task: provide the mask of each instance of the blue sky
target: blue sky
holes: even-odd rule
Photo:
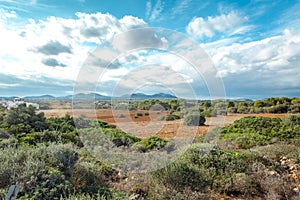
[[[214,65],[215,76],[224,83],[225,95],[229,98],[237,98],[241,97],[259,99],[273,96],[300,96],[300,1],[292,0],[261,0],[229,1],[197,0],[151,0],[124,0],[120,1],[110,0],[65,0],[61,1],[45,0],[0,0],[0,96],[19,96],[48,94],[59,96],[72,94],[76,85],[89,58],[97,49],[103,50],[108,47],[112,47],[115,39],[119,35],[138,28],[144,28],[159,27],[174,31],[192,41],[196,42],[205,51],[197,55],[200,57],[207,54],[206,59],[211,61]],[[141,91],[148,93],[161,92],[172,92],[184,97],[194,95],[201,98],[209,98],[210,84],[203,69],[203,74],[196,73],[190,64],[184,60],[167,52],[141,49],[129,52],[113,60],[101,61],[100,65],[112,62],[109,68],[104,69],[93,79],[96,85],[96,91],[102,94],[111,95],[118,85],[119,94]],[[148,46],[158,42],[171,46],[174,42],[171,37],[148,32],[136,36],[130,40],[126,37],[117,45],[120,49],[124,44],[134,46],[137,41],[142,41],[147,38]],[[85,80],[92,80],[88,73],[84,73]],[[105,53],[106,58],[115,58],[110,54]]]

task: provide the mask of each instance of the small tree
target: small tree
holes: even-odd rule
[[[192,114],[188,114],[184,119],[184,125],[191,126],[200,126],[204,125],[205,121],[206,121],[205,117],[199,114],[195,113],[190,113]]]
[[[8,131],[13,134],[21,133],[23,132],[27,133],[37,131],[42,131],[47,127],[46,120],[46,119],[43,112],[36,114],[36,111],[34,107],[30,105],[29,107],[25,107],[27,106],[24,104],[22,104],[15,108],[10,109],[4,117],[2,126],[5,128],[8,128]]]

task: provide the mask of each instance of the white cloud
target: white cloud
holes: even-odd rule
[[[172,8],[172,15],[173,13],[176,14],[180,14],[185,11],[187,10],[188,6],[191,2],[191,0],[179,0],[181,1],[177,1],[175,6],[176,7]]]
[[[157,0],[154,6],[152,8],[152,5],[151,0],[149,0],[146,4],[146,18],[147,18],[151,21],[160,20],[158,19],[160,15],[163,10],[163,2],[162,4],[161,0]]]
[[[184,92],[187,96],[187,93],[190,97],[194,92],[190,84],[193,80],[189,77],[175,71],[171,67],[163,65],[147,65],[142,67],[131,70],[121,77],[119,81],[114,89],[117,96],[128,93],[132,93],[134,91],[144,87],[157,85],[166,88],[170,91],[172,91],[176,94],[180,94],[180,96],[183,96]]]
[[[4,83],[0,83],[0,87],[4,88],[13,87],[20,86],[20,84],[10,84]]]
[[[99,44],[107,42],[116,34],[138,27],[142,27],[147,24],[141,19],[131,16],[125,16],[120,20],[109,14],[96,13],[92,14],[76,13],[76,19],[55,17],[50,17],[44,20],[37,20],[29,19],[28,22],[20,26],[17,17],[17,13],[0,9],[0,30],[1,34],[0,41],[2,48],[0,48],[0,66],[2,74],[9,74],[24,79],[38,79],[41,77],[47,77],[62,80],[75,80],[78,74],[80,68],[91,51]]]
[[[150,48],[154,48],[158,49],[159,48],[163,49],[167,47],[167,41],[163,38],[159,38],[151,28],[146,28],[144,29],[137,29],[127,32],[126,32],[115,37],[112,43],[112,44],[116,50],[117,49],[121,51],[126,51],[136,49]]]
[[[8,12],[0,8],[0,20],[6,20],[10,18],[16,18],[17,16],[16,12],[14,11],[8,11]]]
[[[219,16],[213,17],[209,16],[205,19],[201,17],[197,17],[191,20],[188,25],[186,29],[187,33],[196,38],[200,39],[204,37],[209,37],[209,38],[213,37],[216,33],[217,32],[228,32],[231,34],[240,34],[248,30],[248,27],[241,27],[241,24],[246,21],[247,21],[247,17],[242,17],[236,12],[233,11],[228,14],[223,14]]]
[[[282,34],[261,40],[242,44],[236,43],[227,46],[211,48],[210,44],[204,44],[203,46],[211,57],[218,70],[220,75],[227,81],[227,88],[233,88],[237,87],[244,88],[250,88],[259,90],[259,88],[264,88],[265,93],[267,89],[274,90],[286,87],[298,87],[300,84],[300,32],[292,32],[286,29]]]
[[[151,0],[150,0],[146,2],[146,13],[145,14],[146,18],[149,18],[151,13],[152,3],[151,5]]]

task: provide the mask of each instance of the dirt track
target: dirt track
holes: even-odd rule
[[[158,121],[157,118],[167,114],[167,112],[147,111],[141,110],[135,111],[117,110],[113,111],[110,109],[98,109],[96,111],[81,110],[57,109],[52,109],[50,110],[42,110],[45,114],[46,117],[57,116],[63,116],[67,113],[77,116],[82,115],[87,116],[85,117],[95,118],[114,124],[119,128],[127,132],[137,136],[143,138],[155,135],[165,138],[184,137],[192,137],[196,135],[201,135],[205,134],[209,130],[211,130],[217,127],[224,126],[232,123],[236,120],[246,116],[254,116],[277,117],[283,117],[287,114],[237,114],[225,116],[211,117],[206,118],[206,126],[196,127],[192,127],[184,126],[182,120],[168,121]],[[144,115],[137,118],[134,117],[138,112]],[[145,112],[149,112],[149,116],[145,116]]]

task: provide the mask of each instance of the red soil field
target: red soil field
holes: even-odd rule
[[[184,126],[182,119],[173,121],[158,121],[157,118],[164,115],[168,114],[167,110],[163,112],[153,111],[138,110],[133,111],[121,110],[101,109],[97,109],[96,111],[83,110],[57,109],[52,109],[50,110],[42,110],[45,114],[46,117],[63,116],[67,113],[74,116],[78,116],[82,115],[91,118],[96,118],[100,120],[108,122],[117,126],[117,128],[121,129],[126,132],[130,133],[138,137],[143,138],[155,135],[163,138],[186,137],[192,137],[205,134],[208,131],[213,129],[217,127],[221,127],[232,123],[236,120],[246,116],[256,116],[273,117],[277,117],[281,118],[286,116],[286,114],[234,114],[226,116],[208,117],[207,116],[205,126],[196,127]],[[135,117],[136,113],[140,113],[144,116]],[[149,112],[149,116],[145,116],[145,112]]]

